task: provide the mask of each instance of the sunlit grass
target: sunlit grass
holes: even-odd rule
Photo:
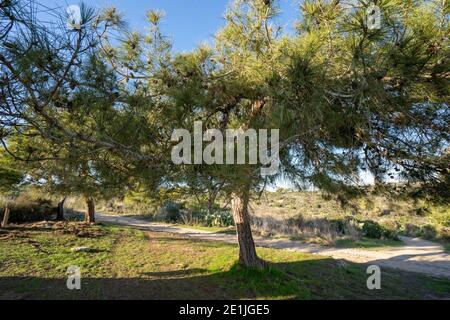
[[[74,235],[60,234],[53,231],[29,231],[21,238],[14,238],[0,241],[0,298],[9,298],[104,299],[108,298],[121,299],[133,298],[138,299],[388,299],[435,298],[448,297],[450,290],[450,281],[435,279],[419,275],[383,269],[383,291],[369,291],[366,286],[367,274],[364,266],[350,263],[343,264],[335,260],[315,255],[270,249],[258,249],[258,254],[270,264],[267,270],[256,270],[244,268],[237,263],[238,249],[235,245],[216,242],[206,242],[163,233],[144,232],[128,228],[101,226],[96,228],[104,235],[96,238],[80,238]],[[82,271],[82,290],[78,292],[68,291],[65,286],[67,266],[78,265]],[[91,253],[73,253],[71,248],[85,246],[96,250]]]

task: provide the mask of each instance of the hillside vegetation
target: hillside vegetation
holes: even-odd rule
[[[399,236],[419,237],[427,240],[438,241],[450,249],[450,209],[448,205],[440,205],[422,200],[381,196],[367,196],[354,199],[344,206],[335,200],[325,197],[320,192],[298,192],[286,190],[280,190],[276,192],[266,192],[260,197],[255,196],[251,204],[252,224],[253,229],[258,235],[266,237],[284,237],[327,245],[372,247],[402,245],[398,240]],[[121,200],[102,201],[99,205],[99,210],[106,213],[137,216],[148,220],[187,225],[214,231],[225,230],[234,226],[229,205],[221,198],[211,213],[195,199],[186,195],[176,194],[168,194],[163,200],[158,202],[141,195],[132,194]],[[81,202],[74,198],[68,201],[69,206],[83,208]]]
[[[260,200],[256,200],[253,208],[255,228],[262,234],[294,236],[310,239],[317,238],[329,243],[342,238],[358,239],[366,233],[371,234],[372,238],[381,238],[394,239],[399,235],[424,238],[430,240],[438,240],[448,244],[450,240],[450,208],[446,205],[438,205],[421,200],[391,198],[384,196],[368,196],[355,199],[345,206],[333,200],[328,200],[319,193],[313,192],[293,192],[283,190],[276,192],[266,193]],[[381,233],[380,237],[376,233]]]

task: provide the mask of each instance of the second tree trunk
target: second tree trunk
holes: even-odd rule
[[[59,221],[64,221],[65,217],[64,216],[64,205],[67,198],[65,197],[59,204],[58,202],[57,215],[56,220]]]
[[[0,226],[6,228],[8,226],[9,222],[10,212],[10,208],[9,203],[6,203],[4,214],[3,220]]]
[[[95,202],[93,198],[91,197],[86,197],[87,210],[86,215],[86,222],[89,223],[95,223]]]

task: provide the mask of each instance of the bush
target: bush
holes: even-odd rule
[[[398,236],[396,231],[387,228],[383,226],[376,222],[372,221],[368,220],[370,221],[365,221],[362,228],[362,231],[365,237],[372,239],[385,239],[398,240]]]
[[[432,240],[436,239],[438,233],[435,227],[431,225],[427,225],[423,227],[422,226],[420,233],[420,237],[421,237],[428,240]]]
[[[85,221],[85,213],[83,212],[77,211],[71,208],[65,208],[65,212],[64,217],[66,221],[73,222],[81,222]]]
[[[53,205],[51,201],[46,199],[39,199],[33,200],[26,198],[21,198],[15,202],[10,205],[10,214],[9,223],[22,223],[35,222],[47,220],[48,221],[54,219],[56,215],[57,208]],[[0,218],[3,219],[5,209],[4,204],[0,207]]]
[[[186,209],[183,205],[170,201],[169,200],[160,210],[157,218],[166,222],[173,223],[178,223],[188,225],[200,225],[208,227],[225,227],[234,225],[231,211],[228,209],[215,208],[212,214],[204,207],[196,206]]]
[[[220,209],[211,214],[207,213],[204,218],[204,222],[207,226],[214,227],[224,227],[233,226],[234,224],[233,218],[230,210],[226,209]]]
[[[383,238],[393,240],[399,241],[400,240],[397,232],[393,230],[384,228]]]
[[[358,226],[357,228],[358,221],[352,217],[346,217],[342,219],[335,219],[329,220],[329,222],[332,227],[338,234],[343,235],[356,235],[354,234],[358,232]]]
[[[445,241],[450,242],[450,227],[444,227],[446,228],[441,228],[441,230],[439,232],[439,238]]]
[[[164,221],[174,223],[182,221],[182,205],[172,201],[167,201],[160,210],[159,215]]]
[[[372,239],[380,239],[383,237],[385,230],[382,226],[377,223],[373,221],[365,221],[363,227],[362,226],[362,231],[365,237]]]
[[[420,227],[417,226],[413,224],[408,223],[407,225],[406,223],[405,229],[404,231],[407,236],[413,237],[417,237],[419,236],[421,231]]]

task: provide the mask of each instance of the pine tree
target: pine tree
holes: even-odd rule
[[[435,1],[411,2],[387,0],[377,2],[382,14],[381,29],[369,29],[367,19],[368,4],[342,4],[338,1],[306,1],[302,6],[303,16],[297,27],[298,33],[294,36],[283,35],[273,21],[277,11],[276,3],[254,0],[233,2],[226,16],[227,25],[216,35],[214,48],[200,48],[192,53],[176,57],[175,73],[171,79],[175,89],[168,92],[177,110],[182,110],[184,126],[191,129],[194,121],[202,119],[206,128],[235,128],[240,129],[281,128],[282,166],[279,175],[289,178],[300,185],[313,185],[345,202],[349,196],[361,193],[359,177],[361,171],[369,167],[382,184],[395,173],[410,182],[443,184],[447,181],[448,169],[442,160],[448,141],[448,44],[448,3]],[[240,249],[240,262],[246,266],[257,267],[264,265],[257,257],[251,231],[248,207],[252,191],[274,180],[261,177],[257,166],[209,166],[208,174],[224,181],[232,201],[233,216],[236,224]]]

